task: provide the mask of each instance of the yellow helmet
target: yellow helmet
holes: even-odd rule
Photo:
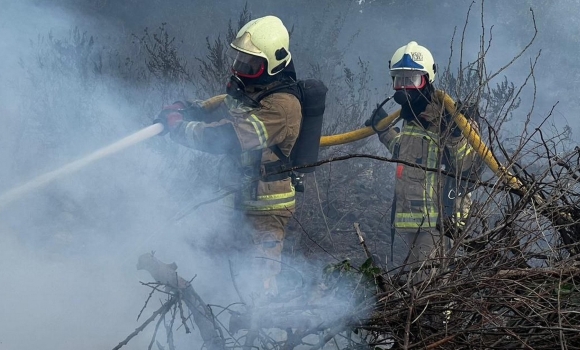
[[[232,69],[236,75],[251,78],[257,78],[266,70],[269,75],[275,75],[284,69],[291,62],[291,55],[289,51],[289,34],[286,28],[280,19],[274,16],[266,16],[251,21],[246,24],[240,29],[235,38],[230,45],[234,50],[230,50],[230,55],[233,59]]]
[[[428,82],[431,84],[434,82],[436,74],[436,66],[432,55],[429,50],[422,46],[418,45],[415,41],[408,42],[408,44],[397,49],[389,63],[390,74],[393,78],[393,85],[395,89],[410,88],[420,88],[424,86],[425,80],[422,80],[422,76],[427,75]]]

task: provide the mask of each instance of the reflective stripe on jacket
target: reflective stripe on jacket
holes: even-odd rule
[[[289,177],[279,180],[265,182],[261,178],[264,165],[280,160],[269,147],[277,145],[284,155],[289,156],[298,136],[302,117],[300,101],[293,94],[279,92],[267,96],[260,101],[260,106],[256,108],[249,106],[238,100],[234,100],[231,96],[227,96],[223,103],[228,113],[222,112],[212,123],[196,122],[184,122],[172,136],[174,140],[189,147],[207,151],[208,144],[216,143],[216,139],[210,139],[209,135],[221,135],[210,130],[215,129],[225,130],[227,128],[234,131],[228,133],[228,138],[234,138],[239,152],[237,162],[241,169],[240,190],[237,197],[236,206],[240,209],[252,212],[277,211],[282,215],[290,215],[295,206],[295,191]]]

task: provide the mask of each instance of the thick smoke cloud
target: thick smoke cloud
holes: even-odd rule
[[[208,200],[202,189],[180,182],[182,167],[171,165],[175,162],[204,166],[202,161],[196,163],[197,153],[183,150],[166,139],[157,138],[140,144],[92,164],[72,174],[67,174],[2,206],[0,213],[0,277],[6,286],[0,300],[0,348],[5,349],[51,349],[112,348],[138,326],[135,320],[149,291],[137,281],[150,281],[150,276],[135,269],[139,254],[155,250],[158,258],[167,262],[178,260],[180,273],[189,278],[196,276],[196,288],[208,295],[216,295],[215,300],[228,299],[229,281],[219,282],[219,276],[229,274],[215,260],[194,247],[204,247],[204,241],[222,229],[215,207],[207,206],[178,221],[171,219],[186,207],[172,196],[185,188],[196,192],[195,200]],[[61,66],[44,54],[45,44],[52,39],[67,38],[83,20],[74,13],[58,7],[13,1],[2,8],[1,74],[3,87],[0,92],[3,126],[0,139],[1,193],[27,183],[35,177],[63,166],[140,129],[153,119],[146,115],[157,108],[132,103],[146,99],[147,90],[123,86],[115,77],[87,78],[73,61]],[[149,345],[151,329],[129,344],[128,349],[142,349]],[[144,312],[145,318],[159,306],[155,301]],[[186,343],[198,341],[194,336],[182,338]],[[162,100],[148,102],[161,107]],[[219,294],[213,291],[220,285]]]
[[[214,197],[203,185],[186,176],[187,165],[200,169],[207,165],[207,158],[157,137],[110,157],[26,195],[0,210],[0,278],[4,285],[0,298],[0,350],[112,348],[139,324],[134,320],[150,290],[138,284],[151,278],[135,270],[138,255],[154,249],[159,260],[178,262],[180,275],[196,278],[194,283],[200,294],[210,296],[212,304],[234,300],[226,259],[213,259],[204,248],[216,234],[225,230],[218,203],[198,209],[178,222],[171,219],[189,205]],[[221,1],[193,4],[189,1],[177,1],[168,6],[156,1],[99,2],[103,7],[87,1],[5,1],[0,12],[0,116],[0,194],[147,126],[153,114],[166,102],[153,86],[129,86],[111,71],[98,80],[86,80],[78,67],[53,66],[43,50],[50,34],[55,39],[69,37],[75,28],[99,37],[98,43],[111,52],[127,48],[132,33],[141,35],[144,27],[155,28],[165,21],[183,43],[181,47],[192,63],[205,54],[205,36],[212,38],[225,31],[229,18],[236,18],[245,4],[241,2]],[[394,1],[344,1],[343,6],[330,6],[331,2],[281,2],[261,1],[248,4],[254,17],[275,13],[294,29],[292,46],[303,55],[293,54],[300,72],[307,72],[310,63],[335,61],[342,50],[346,64],[355,65],[359,58],[369,62],[376,103],[389,93],[388,61],[395,50],[413,39],[428,47],[439,60],[440,67],[446,67],[454,31],[452,68],[458,67],[459,41],[469,4],[463,1],[418,2],[420,6]],[[557,128],[569,123],[575,135],[580,133],[579,125],[569,116],[576,113],[574,80],[580,73],[574,59],[578,27],[569,17],[580,10],[576,1],[534,6],[539,33],[535,45],[505,75],[517,85],[523,83],[531,60],[541,48],[543,52],[535,72],[538,90],[534,120],[539,121],[558,100],[554,122]],[[490,71],[509,63],[533,34],[527,4],[486,2],[486,28],[494,25],[492,47],[486,57]],[[317,17],[330,24],[341,13],[346,15],[337,39],[339,51],[315,44],[312,26]],[[479,7],[475,6],[466,33],[463,62],[476,61],[481,31]],[[533,94],[529,86],[514,122],[521,123],[529,109]],[[131,341],[127,349],[142,349],[149,345],[151,330]],[[198,339],[184,334],[179,341],[189,345]],[[196,91],[175,88],[192,98]],[[152,303],[145,315],[159,304]]]

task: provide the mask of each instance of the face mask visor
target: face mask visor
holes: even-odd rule
[[[248,78],[257,78],[261,76],[265,70],[266,64],[266,60],[261,57],[252,55],[230,48],[227,54],[232,60],[231,68],[234,75],[241,77]]]
[[[393,80],[393,86],[394,90],[420,89],[424,88],[427,82],[427,75],[423,73],[425,72],[406,70],[402,70],[398,71],[392,71],[391,73]]]

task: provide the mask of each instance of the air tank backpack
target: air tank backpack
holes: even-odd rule
[[[284,92],[293,93],[299,100],[301,104],[302,114],[302,120],[299,135],[289,157],[283,154],[279,147],[275,145],[269,148],[276,154],[280,161],[267,164],[265,168],[266,178],[270,181],[284,178],[291,177],[294,185],[297,192],[303,192],[304,188],[303,179],[305,173],[309,173],[314,171],[316,167],[308,166],[318,161],[318,157],[322,127],[326,96],[328,90],[322,81],[314,79],[298,80],[296,83],[299,97],[293,92],[297,89],[290,89],[291,85],[286,84],[275,88],[266,92],[260,96],[260,100],[270,94],[277,92]],[[287,170],[297,167],[304,167],[291,171]]]

